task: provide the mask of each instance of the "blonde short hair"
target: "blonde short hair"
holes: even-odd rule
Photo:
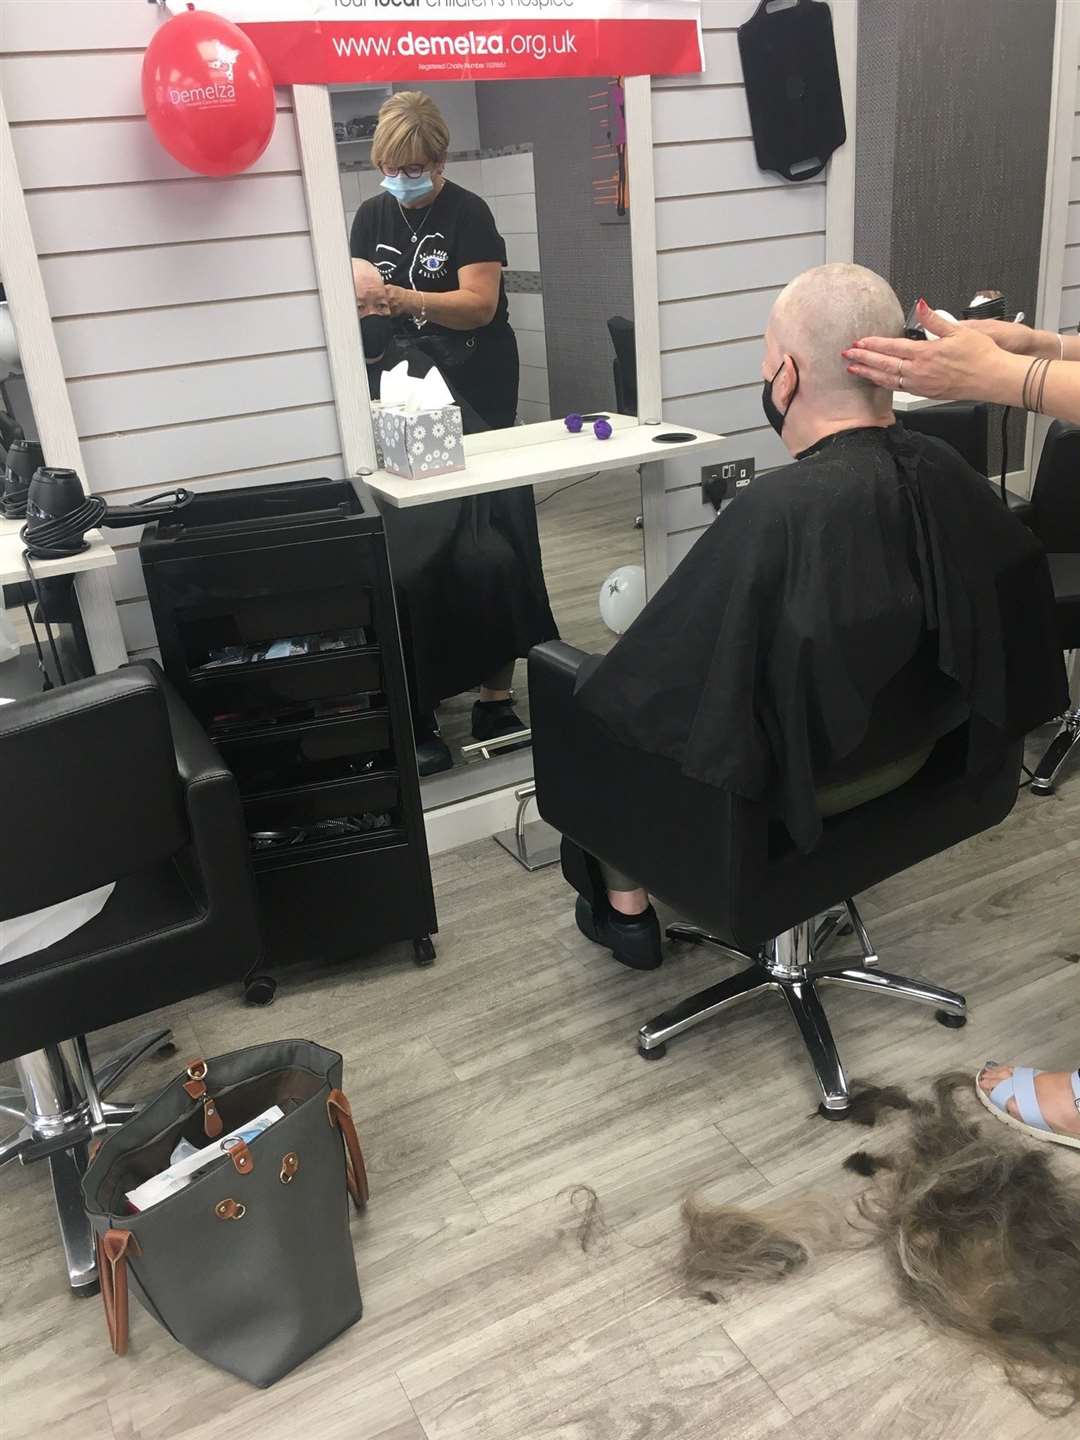
[[[371,152],[373,165],[399,167],[416,164],[433,165],[445,161],[450,139],[448,127],[438,107],[428,95],[418,91],[405,91],[393,95],[381,106]]]

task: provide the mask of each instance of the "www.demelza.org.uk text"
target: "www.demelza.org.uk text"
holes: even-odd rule
[[[335,8],[346,10],[360,10],[368,8],[391,9],[442,9],[446,8],[497,11],[509,8],[530,9],[539,11],[572,9],[578,0],[334,0]]]

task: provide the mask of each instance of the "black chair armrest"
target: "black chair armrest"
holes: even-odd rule
[[[184,785],[189,786],[197,781],[223,777],[232,782],[232,774],[211,741],[202,725],[156,663],[150,661],[141,663],[153,676],[165,698],[169,724],[173,741],[177,771]]]

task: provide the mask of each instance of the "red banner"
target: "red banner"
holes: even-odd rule
[[[199,0],[197,8],[211,9],[238,24],[248,34],[265,59],[276,84],[529,79],[575,76],[697,73],[703,68],[698,4],[688,0],[541,0],[425,0],[395,0],[411,13],[382,19],[393,0],[370,0],[381,12],[379,19],[356,19],[357,0],[242,0]],[[167,0],[171,8],[181,9],[180,0]],[[456,18],[468,9],[476,18]]]

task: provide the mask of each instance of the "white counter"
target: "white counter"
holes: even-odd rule
[[[894,412],[907,412],[920,410],[936,406],[947,402],[939,400],[912,394],[906,391],[894,391],[892,399]]]
[[[634,416],[609,415],[614,433],[607,441],[597,440],[589,423],[576,436],[569,433],[561,420],[491,431],[465,437],[466,469],[440,476],[406,479],[380,470],[365,478],[365,483],[394,508],[405,508],[537,483],[592,475],[603,471],[663,461],[717,446],[723,437],[676,424],[641,425]],[[694,440],[676,444],[656,443],[656,436],[670,432],[692,433]]]
[[[40,579],[112,567],[117,563],[114,551],[105,541],[100,531],[94,530],[87,533],[89,548],[79,554],[60,560],[32,560],[34,575]],[[18,535],[25,521],[0,519],[0,583],[11,584],[28,581],[22,557],[26,547]]]
[[[73,556],[57,560],[32,560],[34,575],[39,580],[69,574],[74,575],[74,586],[95,671],[101,673],[127,663],[127,652],[106,570],[117,565],[116,555],[98,530],[87,533],[88,548]],[[26,547],[18,536],[23,521],[0,519],[0,584],[25,583],[28,579],[22,556]]]

